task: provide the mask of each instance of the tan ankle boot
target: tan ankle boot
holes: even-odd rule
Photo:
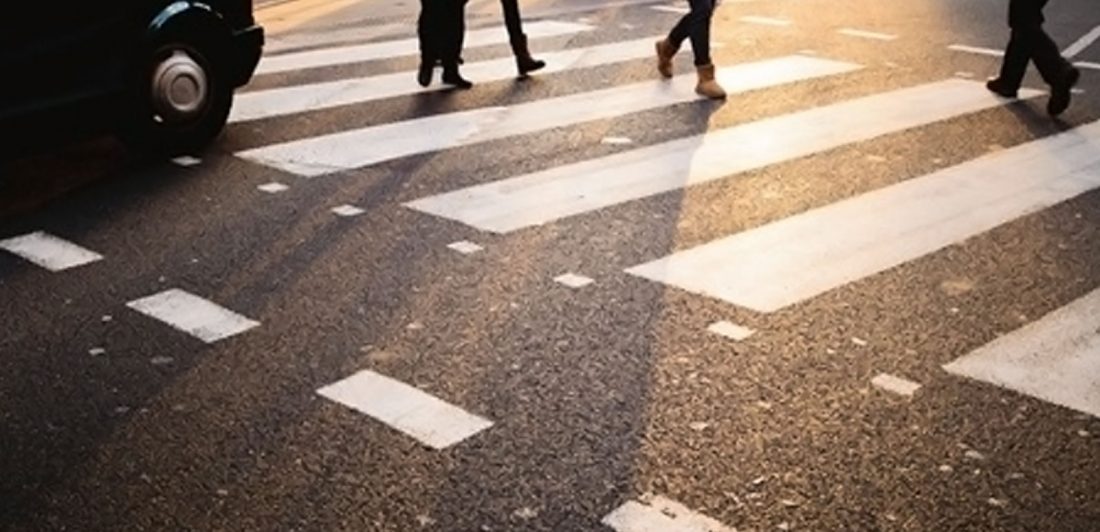
[[[677,51],[667,39],[663,39],[656,42],[656,49],[658,61],[658,70],[664,78],[673,78],[673,66],[672,61]]]
[[[705,65],[697,67],[698,81],[696,88],[696,93],[705,97],[712,99],[725,99],[727,95],[725,91],[717,82],[715,78],[715,69],[714,65]]]

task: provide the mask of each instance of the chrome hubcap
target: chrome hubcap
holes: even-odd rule
[[[166,122],[179,122],[188,120],[200,114],[205,106],[208,96],[209,82],[207,74],[199,64],[185,51],[176,50],[155,67],[153,75],[152,84],[154,110],[160,118]]]

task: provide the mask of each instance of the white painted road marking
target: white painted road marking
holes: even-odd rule
[[[202,160],[193,156],[188,156],[186,155],[173,158],[172,161],[175,164],[182,167],[192,167],[201,164]]]
[[[257,186],[257,189],[263,192],[274,194],[283,192],[289,189],[289,187],[281,183],[275,182],[271,182]]]
[[[490,427],[493,423],[404,383],[365,369],[343,380],[317,390],[318,394],[361,412],[435,449],[445,449]]]
[[[1096,290],[1026,326],[1002,337],[944,366],[945,370],[952,374],[985,382],[1094,416],[1100,417],[1100,315],[1100,290]],[[1093,177],[1100,176],[1099,167]]]
[[[418,54],[418,39],[411,38],[330,48],[263,57],[256,70],[257,75],[300,70],[304,69],[409,56]],[[537,21],[523,27],[528,38],[533,39],[573,34],[595,29],[591,26],[563,22],[547,21]],[[466,33],[464,45],[467,49],[477,47],[504,44],[508,43],[508,34],[503,26],[470,31]]]
[[[42,231],[28,234],[0,241],[0,248],[19,256],[24,259],[48,270],[56,272],[102,260],[102,256],[75,244]]]
[[[448,89],[442,85],[423,88],[415,83],[415,72],[410,71],[360,78],[348,79],[241,93],[236,96],[230,118],[231,122],[255,120],[395,97]],[[570,49],[539,55],[548,64],[539,74],[545,74],[600,66],[649,57],[653,53],[652,44],[657,37],[653,37],[584,48]],[[510,57],[465,64],[462,69],[465,76],[483,83],[514,78],[516,74],[514,59]]]
[[[659,5],[655,6],[651,6],[651,9],[657,11],[683,15],[689,13],[690,9],[686,7],[678,6],[674,6]]]
[[[1087,48],[1099,39],[1100,39],[1100,26],[1097,26],[1063,51],[1062,55],[1067,59],[1071,59]]]
[[[630,273],[761,312],[773,312],[942,249],[1029,214],[1067,200],[1100,186],[1100,121],[1076,129],[1010,149],[995,152],[957,166],[822,207],[629,269]]]
[[[1002,57],[1004,54],[1003,50],[992,49],[990,48],[976,47],[964,45],[952,45],[948,47],[950,50],[967,53],[996,57]]]
[[[897,35],[875,32],[850,28],[843,28],[837,31],[843,35],[874,40],[891,41],[898,39]]]
[[[147,316],[165,323],[179,330],[187,333],[207,343],[212,343],[242,333],[261,324],[209,301],[179,289],[171,289],[154,295],[127,303],[128,307]]]
[[[712,518],[694,511],[679,503],[661,496],[645,495],[638,501],[628,501],[602,519],[602,523],[618,532],[735,532],[733,529]]]
[[[699,135],[416,200],[406,205],[411,208],[464,223],[483,230],[505,233],[626,202],[719,179],[858,142],[1005,104],[977,82],[953,79],[867,97]],[[1024,96],[1038,93],[1023,91]]]
[[[915,392],[921,388],[921,385],[913,381],[888,374],[883,373],[876,376],[872,379],[872,385],[885,391],[904,396],[912,396]]]
[[[1100,70],[1100,63],[1089,62],[1081,62],[1077,62],[1073,64],[1080,68],[1095,70]]]
[[[756,332],[752,329],[737,325],[727,321],[719,321],[708,327],[708,331],[730,339],[736,341],[742,341],[752,336]]]
[[[366,211],[358,207],[346,204],[331,208],[331,212],[342,217],[354,217],[362,214]]]
[[[584,276],[572,273],[566,273],[555,278],[554,281],[570,288],[577,289],[587,286],[593,283],[594,279]]]
[[[448,149],[638,112],[703,99],[695,91],[695,78],[682,76],[672,81],[657,80],[503,107],[492,107],[434,116],[337,133],[258,148],[238,153],[239,157],[306,177],[312,177],[375,164],[407,156]],[[717,74],[728,93],[734,94],[851,71],[860,67],[851,64],[799,56],[781,58],[723,68]]]
[[[483,250],[482,246],[475,243],[463,240],[452,243],[447,246],[451,250],[464,254],[472,254]]]
[[[746,23],[782,27],[790,26],[792,21],[782,19],[758,16],[743,16],[739,20]]]

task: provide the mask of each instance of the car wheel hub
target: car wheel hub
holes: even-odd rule
[[[165,122],[177,122],[186,121],[200,115],[207,101],[209,80],[206,71],[186,52],[179,50],[174,52],[158,64],[154,70],[152,87],[154,110]]]

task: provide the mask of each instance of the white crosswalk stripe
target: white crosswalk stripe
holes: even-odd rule
[[[260,75],[377,60],[411,56],[418,54],[418,40],[414,38],[403,39],[306,51],[277,55],[265,56],[257,67],[256,74]],[[574,23],[550,21],[536,21],[524,26],[525,32],[530,39],[567,35],[593,30],[592,26]],[[505,27],[501,26],[468,31],[465,38],[465,48],[471,48],[509,43]]]
[[[303,85],[242,93],[236,99],[230,120],[234,122],[267,118],[425,92],[443,90],[444,86],[422,88],[415,84],[415,72],[400,72],[392,74]],[[649,57],[652,53],[651,46],[656,37],[580,48],[542,54],[540,58],[548,63],[542,75],[563,71],[587,68]],[[511,57],[468,64],[463,67],[464,75],[482,82],[508,79],[516,76],[515,61]]]
[[[1024,327],[1000,338],[944,367],[953,374],[985,382],[1034,397],[1100,418],[1100,305],[1100,290],[1096,290]],[[1093,167],[1092,179],[1100,182],[1100,167]]]
[[[738,126],[672,142],[413,201],[409,207],[459,221],[483,230],[504,233],[613,205],[722,178],[861,141],[1002,105],[1004,101],[989,94],[977,82],[950,80],[889,92]]]
[[[702,98],[694,91],[695,81],[689,77],[681,77],[671,82],[658,80],[504,107],[493,107],[435,116],[321,136],[248,150],[236,154],[245,159],[302,176],[313,177],[366,166],[402,157],[474,144],[693,101]],[[801,56],[791,56],[729,67],[719,70],[718,76],[727,91],[733,94],[848,72],[859,68],[853,64]]]
[[[1069,199],[1100,186],[1100,122],[997,153],[920,178],[913,179],[628,269],[629,273],[762,312],[774,312],[827,291],[867,277],[990,230],[1015,219]]]

